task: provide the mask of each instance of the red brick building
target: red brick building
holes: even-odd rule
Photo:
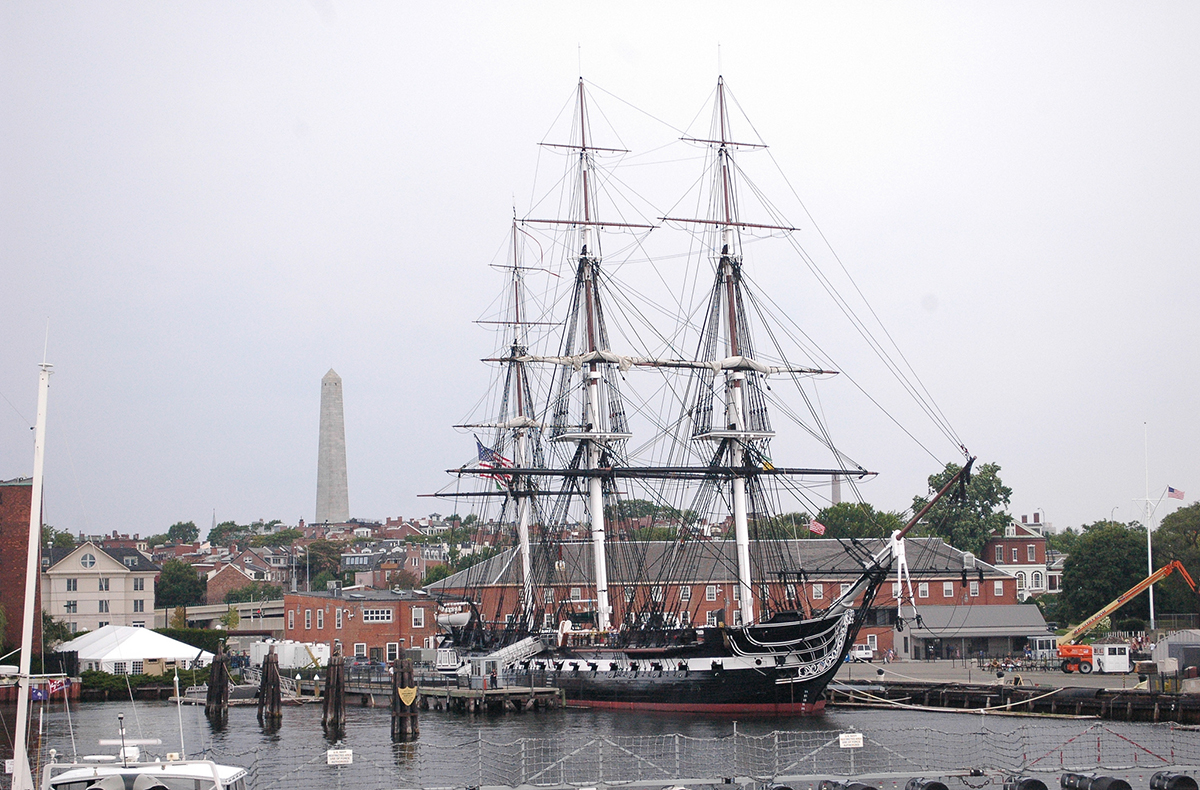
[[[1050,591],[1049,580],[1046,552],[1047,540],[1041,530],[1042,526],[1038,520],[1039,514],[1035,513],[1033,523],[1009,523],[1003,531],[997,530],[992,533],[984,548],[982,558],[1016,579],[1018,596],[1022,600],[1032,595],[1037,595]]]
[[[415,647],[433,648],[439,631],[436,621],[438,604],[428,596],[410,591],[393,592],[388,590],[350,589],[334,591],[286,593],[284,597],[285,638],[296,641],[327,643],[332,649],[336,642],[342,645],[344,655],[361,657],[379,661],[390,661],[400,656],[404,650]]]
[[[0,482],[0,570],[0,604],[6,616],[6,627],[0,639],[6,647],[19,647],[21,640],[25,595],[25,570],[27,566],[28,543],[32,498],[32,478],[19,478]],[[41,644],[41,618],[35,614],[41,610],[39,590],[35,610],[33,644]]]

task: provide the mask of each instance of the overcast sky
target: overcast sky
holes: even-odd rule
[[[493,269],[513,212],[529,208],[543,141],[582,73],[630,147],[664,143],[690,124],[722,73],[783,171],[964,442],[1013,488],[1013,515],[1040,513],[1058,528],[1138,515],[1147,484],[1154,499],[1169,485],[1200,496],[1197,410],[1200,222],[1200,8],[1193,3],[725,3],[479,4],[298,2],[262,3],[16,3],[0,6],[0,480],[31,474],[37,372],[48,323],[52,381],[46,469],[46,521],[69,531],[159,533],[177,521],[313,518],[320,378],[332,367],[344,380],[351,515],[368,519],[449,511],[444,503],[416,497],[444,485],[444,469],[470,461],[474,442],[451,429],[478,401],[493,340],[477,325],[503,284]],[[846,450],[881,476],[863,492],[879,508],[902,509],[954,450],[935,443],[939,460],[885,436]],[[808,218],[793,214],[807,243],[817,236]],[[1164,499],[1157,519],[1181,503]]]

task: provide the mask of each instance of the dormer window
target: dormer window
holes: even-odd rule
[[[1016,525],[1009,525],[1006,527],[1005,534],[1006,537],[1016,537]]]
[[[127,556],[123,558],[124,565],[131,568],[136,567],[137,563],[137,558],[132,556]]]

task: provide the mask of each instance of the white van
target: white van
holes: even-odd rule
[[[853,661],[858,661],[873,662],[874,652],[867,644],[854,644],[849,654],[849,659]]]

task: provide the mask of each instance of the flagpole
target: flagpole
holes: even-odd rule
[[[1145,522],[1147,537],[1147,552],[1148,576],[1153,575],[1154,571],[1152,556],[1152,546],[1151,537],[1152,527],[1151,523],[1152,515],[1150,504],[1148,447],[1148,425],[1144,421],[1144,444],[1146,461],[1145,466],[1145,476],[1146,494],[1145,498],[1146,508],[1146,518]],[[1149,601],[1149,623],[1151,632],[1156,631],[1153,583],[1148,587]]]

